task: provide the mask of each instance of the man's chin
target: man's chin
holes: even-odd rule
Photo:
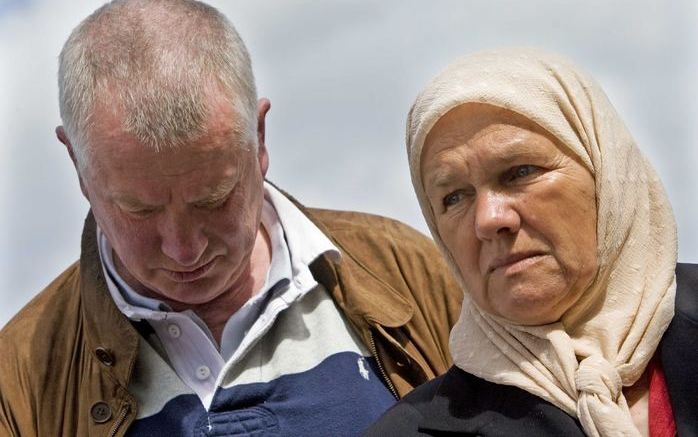
[[[175,309],[179,310],[184,309],[189,306],[194,306],[207,303],[218,297],[222,293],[210,278],[202,278],[202,279],[188,283],[169,282],[168,284],[162,284],[156,288],[150,290],[154,297],[167,303]]]
[[[139,281],[139,286],[133,288],[140,294],[149,297],[161,300],[188,301],[190,296],[200,294],[201,291],[206,291],[214,288],[214,278],[208,277],[204,277],[193,281],[185,282],[171,280],[168,276],[160,272],[147,280]]]

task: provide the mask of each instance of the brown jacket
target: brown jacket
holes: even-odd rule
[[[0,436],[122,436],[136,416],[137,403],[127,389],[138,350],[139,334],[113,303],[106,286],[97,249],[94,218],[89,213],[84,227],[80,261],[67,269],[10,321],[0,333]],[[440,254],[431,241],[411,228],[390,219],[361,213],[308,209],[306,213],[344,254],[338,264],[323,256],[310,265],[315,278],[326,287],[378,361],[386,383],[400,398],[414,387],[445,372],[451,364],[448,348],[448,335],[459,314],[461,294]]]

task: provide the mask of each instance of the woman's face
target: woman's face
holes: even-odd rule
[[[459,269],[468,292],[481,310],[519,324],[536,325],[556,322],[575,303],[594,278],[597,268],[596,208],[594,179],[588,170],[571,154],[561,148],[553,137],[532,121],[511,111],[485,104],[468,103],[451,110],[437,122],[426,138],[421,161],[421,175],[439,234]]]

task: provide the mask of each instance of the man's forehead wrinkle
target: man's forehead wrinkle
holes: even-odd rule
[[[125,110],[114,105],[110,106],[104,101],[99,101],[94,108],[94,122],[90,131],[91,155],[98,155],[116,157],[129,147],[141,148],[155,153],[186,152],[191,153],[211,151],[218,149],[220,154],[228,155],[232,153],[247,153],[257,150],[253,147],[247,147],[251,140],[242,122],[242,117],[237,116],[235,109],[230,104],[226,109],[220,106],[228,102],[210,102],[218,113],[231,111],[224,117],[209,117],[204,125],[205,129],[195,135],[189,135],[189,140],[159,148],[154,148],[145,143],[132,132],[124,129],[123,123]]]
[[[216,201],[224,198],[229,195],[237,184],[238,179],[233,172],[222,181],[216,185],[206,189],[197,195],[189,199],[185,199],[186,202],[192,204]],[[119,191],[110,195],[111,199],[121,205],[134,208],[145,208],[161,206],[161,201],[170,202],[172,197],[169,195],[155,202],[155,198],[150,199],[142,198],[137,194],[124,191]]]
[[[242,130],[238,124],[221,125],[208,124],[209,128],[192,141],[177,145],[171,145],[164,149],[154,149],[141,142],[134,134],[124,130],[122,124],[123,116],[104,105],[97,105],[94,128],[91,137],[91,150],[98,160],[107,159],[115,165],[119,165],[118,159],[124,153],[134,152],[156,157],[162,154],[177,153],[192,155],[211,153],[215,154],[209,160],[219,159],[236,160],[239,153],[251,153],[244,147],[247,138],[241,134]]]

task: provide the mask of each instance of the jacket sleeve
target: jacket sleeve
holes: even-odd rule
[[[18,436],[14,429],[11,425],[11,418],[7,416],[7,411],[5,411],[5,399],[0,400],[4,406],[0,411],[0,435],[5,436]]]
[[[376,325],[375,350],[386,373],[401,398],[414,388],[446,372],[453,365],[449,349],[449,335],[460,314],[463,294],[449,266],[432,240],[406,225],[385,218],[385,222],[378,222],[369,236],[364,237],[363,258],[368,266],[369,258],[382,262],[371,262],[371,267],[375,274],[386,282],[411,307],[411,315],[404,325]]]
[[[32,361],[31,356],[27,351],[34,340],[26,333],[31,331],[27,329],[25,325],[13,319],[0,332],[0,436],[13,436],[30,437],[38,435],[36,424],[34,407],[35,403],[32,386],[29,376],[32,369]]]
[[[15,366],[8,366],[9,361],[15,361],[12,359],[13,351],[0,338],[0,346],[3,352],[0,358],[0,436],[32,436],[27,432],[20,432],[18,423],[21,419],[16,417],[14,412],[18,409],[22,409],[23,405],[27,405],[23,398],[20,388],[20,382],[16,371],[11,367]]]
[[[392,219],[363,213],[311,209],[309,215],[342,251],[342,260],[336,267],[337,279],[341,285],[333,287],[333,296],[350,318],[383,367],[401,397],[416,386],[446,372],[452,364],[449,348],[450,330],[459,317],[463,294],[442,254],[431,239],[408,226]],[[332,283],[318,279],[323,283]]]
[[[413,300],[415,313],[409,325],[409,334],[418,343],[432,342],[438,350],[438,357],[427,357],[432,368],[438,369],[436,375],[443,373],[453,364],[448,347],[450,331],[460,315],[463,293],[446,261],[432,240],[420,233],[403,225],[400,229],[400,236],[395,243],[399,249],[395,251],[397,264],[405,279],[406,288],[409,294],[408,299]]]
[[[446,372],[452,364],[449,348],[449,335],[460,314],[463,292],[457,283],[452,271],[434,242],[423,234],[400,222],[382,217],[354,213],[349,216],[351,224],[335,225],[332,233],[338,239],[344,250],[356,259],[356,263],[363,266],[398,294],[411,307],[412,315],[404,326],[384,327],[383,337],[393,344],[398,352],[391,354],[387,347],[381,355],[393,357],[383,364],[391,368],[387,373],[398,375],[410,375],[407,386],[413,386]],[[423,368],[425,373],[407,371],[410,364],[417,364],[414,369]],[[402,352],[408,353],[404,360],[399,357]]]

